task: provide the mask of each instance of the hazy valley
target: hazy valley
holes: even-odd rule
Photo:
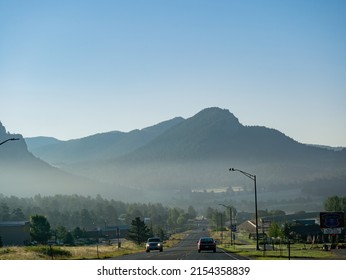
[[[334,149],[302,144],[274,129],[256,126],[245,126],[231,113],[227,110],[216,108],[208,108],[187,119],[178,117],[141,130],[135,130],[127,133],[118,131],[102,133],[79,139],[62,141],[49,137],[36,137],[2,145],[0,151],[0,179],[1,193],[8,195],[24,196],[60,194],[78,194],[94,196],[99,195],[124,201],[157,202],[178,206],[191,205],[198,207],[213,207],[219,203],[231,203],[241,210],[253,210],[253,182],[241,174],[227,171],[231,166],[257,175],[259,209],[281,209],[289,211],[309,210],[321,210],[325,197],[346,194],[346,149]],[[0,125],[0,140],[13,136]]]

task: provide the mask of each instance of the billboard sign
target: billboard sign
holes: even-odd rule
[[[343,228],[344,226],[344,212],[321,212],[320,215],[320,228],[322,229],[339,228]]]

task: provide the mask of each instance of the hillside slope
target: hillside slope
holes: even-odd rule
[[[38,194],[46,195],[59,194],[76,194],[95,195],[101,190],[105,193],[113,192],[113,188],[109,186],[87,178],[71,174],[54,167],[39,159],[28,151],[26,143],[21,134],[13,134],[7,133],[5,128],[0,122],[0,142],[13,137],[21,139],[17,141],[10,141],[0,146],[0,193],[4,195],[15,195],[20,197],[31,196]]]

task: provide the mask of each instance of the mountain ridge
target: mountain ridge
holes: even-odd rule
[[[40,147],[38,146],[34,147],[35,143],[32,142],[31,147],[34,154],[43,159],[56,166],[67,164],[71,164],[87,160],[92,161],[102,159],[107,159],[110,157],[118,157],[139,147],[145,144],[167,129],[183,120],[181,117],[177,117],[170,120],[164,121],[149,127],[144,128],[140,130],[136,129],[129,132],[114,131],[99,133],[78,139],[74,139],[45,145]]]
[[[182,160],[195,157],[199,161],[202,157],[229,158],[233,156],[258,157],[275,157],[280,159],[282,153],[286,153],[282,147],[284,147],[293,151],[287,156],[292,157],[304,149],[307,149],[324,152],[314,147],[308,147],[304,144],[300,143],[284,134],[278,130],[261,126],[243,126],[236,117],[226,109],[221,109],[212,107],[203,110],[161,134],[151,142],[146,144],[131,153],[137,160],[141,157],[148,159],[155,157],[155,152],[161,155],[161,158],[182,155]],[[130,156],[126,155],[122,159],[124,160]]]
[[[316,146],[300,143],[281,132],[275,129],[262,126],[244,126],[239,121],[229,110],[211,107],[202,110],[190,118],[184,119],[180,117],[174,118],[140,130],[134,130],[127,133],[116,131],[101,133],[78,139],[60,142],[58,144],[48,145],[40,151],[36,149],[32,150],[36,155],[52,164],[56,164],[54,157],[50,158],[45,154],[46,150],[52,153],[58,147],[59,160],[64,161],[65,156],[65,165],[83,161],[108,160],[115,161],[119,159],[127,161],[143,159],[147,160],[158,158],[162,160],[179,159],[185,160],[194,158],[198,160],[205,158],[226,158],[239,157],[283,160],[282,157],[293,160],[301,157],[302,152],[306,157],[315,154],[327,156],[333,154],[331,150]],[[73,157],[76,151],[83,154],[84,158],[77,154],[75,161],[67,158]]]
[[[178,117],[143,129],[126,132],[115,131],[97,134],[83,138],[60,142],[42,146],[32,150],[36,156],[69,173],[105,183],[111,187],[110,192],[117,196],[123,195],[128,198],[128,190],[132,189],[138,195],[138,199],[155,199],[158,194],[167,198],[167,191],[172,195],[178,190],[204,189],[217,186],[242,185],[244,178],[229,173],[228,168],[233,167],[258,175],[260,192],[278,192],[291,188],[308,195],[304,189],[317,195],[325,192],[325,187],[320,181],[333,185],[333,194],[342,193],[345,188],[346,160],[346,149],[335,151],[300,143],[276,129],[259,126],[244,126],[229,110],[212,107],[202,110],[190,118],[185,119]],[[105,189],[99,188],[100,193]]]

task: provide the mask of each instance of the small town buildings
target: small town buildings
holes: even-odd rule
[[[19,246],[28,245],[30,242],[30,222],[28,221],[8,221],[4,222],[0,222],[0,232],[1,242],[3,246]]]

